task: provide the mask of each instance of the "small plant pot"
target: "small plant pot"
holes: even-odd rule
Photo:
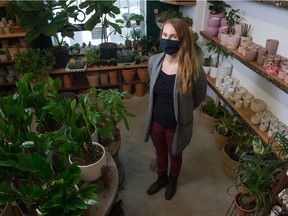
[[[145,94],[145,88],[143,83],[137,83],[139,84],[135,84],[135,93],[137,97],[143,97]]]
[[[137,68],[137,74],[139,78],[139,79],[143,84],[145,82],[149,75],[148,74],[148,68]]]
[[[8,62],[8,55],[6,54],[1,54],[0,57],[0,62],[4,63],[7,62]]]
[[[131,68],[133,69],[122,69],[122,76],[124,80],[124,82],[129,83],[131,83],[134,79],[136,72],[135,68]]]
[[[71,88],[72,86],[73,81],[71,75],[69,74],[63,74],[62,80],[63,84],[63,87],[66,88]]]
[[[108,72],[109,77],[109,81],[111,85],[115,85],[118,84],[118,74],[117,70],[113,70]]]
[[[99,73],[97,72],[93,72],[89,73],[89,71],[86,75],[86,77],[90,86],[93,87],[98,86],[99,84]]]
[[[123,86],[123,92],[131,93],[132,91],[132,85],[128,84],[129,85],[125,84]]]
[[[108,84],[109,82],[108,77],[108,73],[107,72],[103,72],[101,73],[100,74],[100,83],[104,85]]]

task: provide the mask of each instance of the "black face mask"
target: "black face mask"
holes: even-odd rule
[[[171,40],[162,38],[160,40],[160,45],[162,48],[165,54],[169,54],[169,55],[177,53],[180,47],[180,42],[175,40]]]

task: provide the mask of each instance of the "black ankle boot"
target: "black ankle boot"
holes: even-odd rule
[[[146,190],[148,191],[146,191],[148,195],[152,195],[158,192],[161,188],[166,186],[168,181],[168,179],[167,175],[159,175],[158,173],[158,177],[157,180]]]
[[[176,192],[177,185],[177,181],[178,177],[176,176],[171,176],[169,179],[168,183],[166,187],[165,198],[167,200],[171,200]]]

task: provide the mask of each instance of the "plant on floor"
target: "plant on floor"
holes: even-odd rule
[[[218,119],[222,117],[228,112],[225,108],[224,106],[218,105],[212,100],[212,99],[208,101],[204,104],[203,108],[203,112],[210,116],[211,117],[218,118]]]
[[[32,97],[38,87],[43,92],[43,84],[35,85],[34,93],[27,95],[23,95],[28,85],[26,79],[26,86],[23,88],[24,82],[21,78],[17,87],[22,89],[16,94],[0,98],[0,107],[1,111],[0,122],[0,175],[9,183],[1,182],[0,187],[0,204],[16,201],[20,206],[25,207],[27,211],[34,211],[38,209],[44,214],[51,215],[55,214],[64,215],[68,215],[81,214],[88,205],[92,205],[98,202],[97,191],[97,185],[86,185],[76,186],[80,181],[80,169],[74,164],[68,165],[67,154],[63,154],[62,146],[73,146],[73,141],[67,136],[60,134],[47,133],[37,134],[31,131],[30,127],[35,116],[32,107],[28,107],[27,98]]]
[[[121,92],[117,89],[110,89],[106,90],[100,89],[95,89],[93,88],[89,90],[90,93],[97,92],[97,97],[91,99],[92,106],[94,111],[95,111],[99,114],[99,118],[96,124],[99,134],[99,138],[103,144],[108,143],[115,140],[115,136],[117,131],[118,125],[122,121],[127,130],[129,130],[129,126],[128,117],[135,117],[135,115],[127,110],[122,100],[127,97],[131,97],[130,93],[125,92]]]
[[[287,161],[279,159],[270,145],[265,146],[261,143],[260,151],[255,152],[251,153],[248,152],[241,154],[240,159],[241,162],[236,174],[238,181],[236,185],[237,188],[244,187],[244,191],[239,197],[237,201],[244,208],[253,205],[262,210],[265,211],[268,206],[270,206],[271,202],[272,187],[279,179],[286,166]],[[257,137],[252,138],[257,142],[261,138]]]

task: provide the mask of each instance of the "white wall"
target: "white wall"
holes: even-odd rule
[[[246,1],[240,1],[226,1],[226,3],[230,4],[232,8],[239,9],[245,13],[244,18],[247,23],[252,24],[253,28],[252,36],[255,43],[265,46],[266,40],[269,39],[275,39],[279,40],[279,45],[276,53],[288,58],[288,44],[287,40],[288,36],[288,9],[280,8],[256,2]],[[232,74],[240,78],[240,83],[258,98],[265,100],[267,102],[268,110],[272,111],[277,117],[287,125],[288,125],[288,95],[284,92],[245,66],[235,59],[228,58],[226,61],[233,63],[233,70]],[[194,22],[193,27],[194,31],[204,30],[206,26],[206,23],[209,12],[207,2],[202,0],[198,0],[196,6],[181,6],[180,9],[184,15],[192,16]],[[206,39],[202,39],[202,48],[205,50]],[[215,95],[212,90],[208,90],[208,95],[215,97]]]

